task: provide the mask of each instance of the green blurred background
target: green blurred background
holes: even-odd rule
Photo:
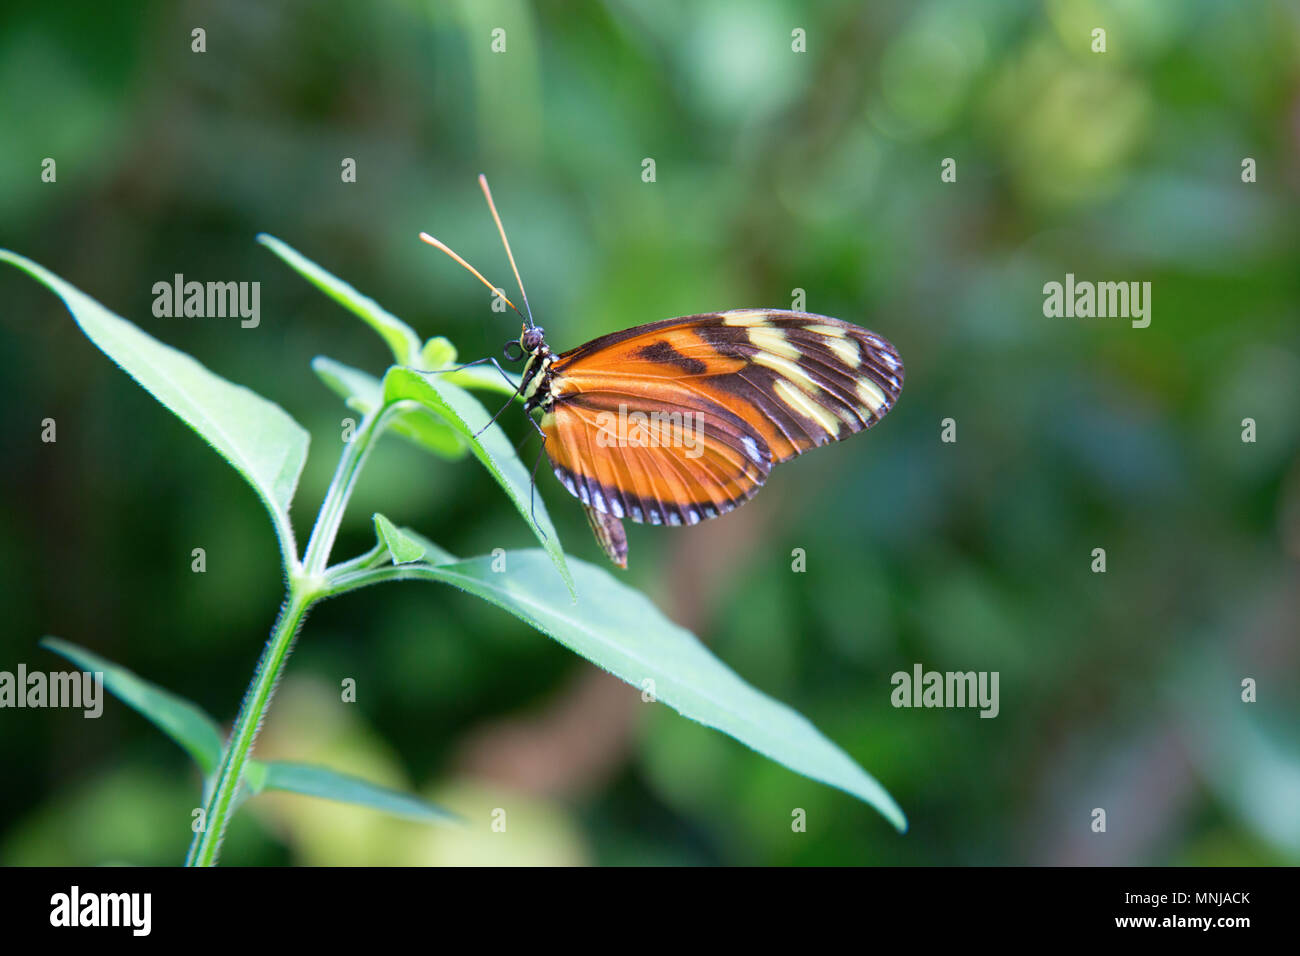
[[[303,536],[335,464],[344,409],[308,369],[317,353],[380,372],[386,352],[374,335],[252,242],[259,230],[275,234],[467,358],[495,354],[518,330],[467,274],[415,238],[430,230],[507,288],[508,268],[473,176],[489,174],[537,315],[557,350],[643,321],[722,308],[790,307],[793,288],[806,289],[808,309],[864,324],[896,342],[909,372],[901,402],[879,429],[779,468],[754,504],[693,529],[630,528],[631,581],[756,686],[801,710],[882,782],[910,815],[912,832],[900,837],[871,809],[658,706],[501,612],[453,590],[411,584],[372,589],[317,608],[302,635],[258,753],[319,762],[428,795],[473,816],[509,806],[510,834],[432,829],[301,797],[257,798],[237,818],[223,861],[231,863],[953,864],[1006,863],[1292,864],[1300,860],[1300,597],[1300,9],[1286,2],[617,2],[150,2],[128,5],[55,2],[0,11],[0,245],[30,256],[166,342],[276,401],[314,433],[295,518]],[[231,720],[282,596],[275,543],[261,505],[239,476],[91,346],[50,293],[8,268],[0,272],[0,436],[4,448],[0,668],[64,669],[34,643],[47,632],[83,645]],[[111,699],[96,722],[69,711],[0,711],[0,863],[179,863],[199,782],[186,757],[135,713]],[[381,445],[354,500],[337,554],[363,550],[377,509],[463,555],[531,544],[528,529],[475,462],[445,463],[391,438]],[[1000,671],[1002,712],[892,709],[890,674],[919,662],[929,669]],[[1152,326],[1139,331],[1123,320],[1044,318],[1042,285],[1065,276],[1153,283]],[[152,317],[152,284],[173,277],[262,282],[262,323]],[[538,482],[571,554],[603,562],[576,504],[547,473]],[[342,678],[357,678],[358,703],[337,702]],[[1108,809],[1108,833],[1090,832],[1092,807]],[[1244,677],[1259,681],[1259,702],[1239,702]],[[207,573],[190,572],[191,548],[207,549]],[[42,158],[57,159],[57,184],[40,182]],[[957,159],[957,183],[939,182],[943,158]],[[342,158],[357,159],[357,183],[341,183]],[[207,53],[190,52],[192,28],[207,30]],[[1107,29],[1107,53],[1090,51],[1092,28]],[[1257,160],[1258,183],[1241,182],[1242,158]],[[1095,547],[1107,549],[1107,574],[1089,571]],[[791,549],[806,549],[807,573],[791,573]],[[39,440],[45,417],[57,419],[57,444]],[[791,832],[794,807],[808,811],[808,833]],[[957,420],[957,443],[939,441],[946,417]],[[807,53],[791,51],[793,28],[806,30]],[[1245,417],[1257,421],[1258,442],[1242,443]]]

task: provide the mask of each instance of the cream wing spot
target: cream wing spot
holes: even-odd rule
[[[854,340],[846,338],[831,338],[825,343],[842,363],[851,368],[858,368],[861,363],[861,355],[858,345]]]
[[[753,357],[753,363],[770,368],[793,382],[806,392],[817,394],[820,388],[804,369],[794,362],[780,356],[764,352],[760,352]]]
[[[862,379],[858,381],[857,390],[858,395],[874,416],[879,416],[882,408],[887,405],[887,397],[881,390],[868,380]]]
[[[780,399],[792,410],[817,423],[832,436],[838,435],[842,421],[828,409],[813,400],[803,392],[783,380],[777,380],[774,386],[774,390]]]
[[[761,326],[769,323],[769,314],[763,310],[749,309],[747,310],[738,310],[722,313],[724,325],[733,326]]]
[[[850,432],[859,430],[862,426],[862,420],[854,410],[847,407],[839,408],[837,413],[842,420],[849,426]]]
[[[752,327],[747,334],[751,344],[764,351],[792,360],[797,360],[801,355],[799,349],[789,342],[783,330],[772,327]]]

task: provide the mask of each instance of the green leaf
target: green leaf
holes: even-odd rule
[[[558,598],[544,554],[533,549],[507,552],[505,572],[493,573],[490,555],[433,567],[419,564],[362,571],[337,581],[337,590],[390,580],[427,580],[451,584],[503,608],[642,691],[653,687],[654,696],[688,717],[725,732],[750,747],[800,773],[850,793],[875,807],[902,832],[907,826],[903,812],[880,784],[800,714],[749,686],[690,633],[667,619],[646,597],[619,581],[607,571],[576,559],[571,561],[579,597],[576,606]]]
[[[460,460],[470,450],[458,431],[424,408],[398,414],[387,427],[409,441],[445,459]],[[325,384],[344,399],[348,407],[364,415],[373,409],[382,398],[380,381],[367,373],[319,355],[312,362],[312,368]]]
[[[249,762],[244,779],[254,793],[276,790],[287,791],[376,809],[398,817],[428,823],[463,823],[462,819],[451,811],[408,794],[395,791],[323,767],[282,761],[254,761]]]
[[[246,478],[270,511],[287,562],[296,559],[288,510],[308,452],[309,434],[277,405],[249,390],[218,377],[187,354],[159,342],[36,263],[1,249],[0,258],[22,269],[59,295],[84,333],[137,382],[205,439]]]
[[[57,638],[47,636],[40,641],[40,645],[66,658],[84,670],[103,673],[104,687],[159,728],[189,753],[206,776],[214,770],[220,759],[223,748],[222,736],[217,723],[196,705],[83,648]]]
[[[420,560],[425,556],[426,548],[419,542],[396,527],[384,515],[376,513],[374,519],[377,537],[385,544],[395,565],[415,562]]]
[[[311,363],[312,369],[329,388],[344,400],[348,407],[366,414],[377,405],[381,398],[380,383],[378,379],[368,373],[324,356],[316,356]]]
[[[490,415],[467,391],[445,381],[441,375],[423,375],[406,368],[392,367],[385,376],[383,384],[385,401],[412,400],[434,410],[446,421],[458,429],[474,453],[506,492],[541,543],[571,593],[575,594],[573,577],[568,567],[556,532],[540,496],[535,497],[536,524],[533,519],[531,476],[516,454],[513,446],[498,425],[490,424]],[[481,438],[474,436],[482,430]]]
[[[419,338],[407,324],[383,308],[372,299],[362,294],[350,285],[337,278],[281,241],[267,234],[258,234],[257,241],[266,246],[311,283],[366,322],[388,345],[398,365],[409,365],[420,355],[421,347]]]
[[[427,371],[438,370],[446,368],[454,364],[457,358],[457,349],[448,339],[442,336],[436,336],[428,340],[421,349],[419,369]]]
[[[403,535],[417,544],[424,550],[424,562],[433,565],[455,562],[459,560],[456,556],[447,551],[426,537],[408,527],[399,529]]]

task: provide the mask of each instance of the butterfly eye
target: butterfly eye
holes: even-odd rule
[[[511,340],[505,344],[503,352],[506,359],[512,362],[520,360],[523,356],[523,347],[517,340]]]
[[[544,343],[544,331],[539,327],[533,327],[525,330],[522,337],[522,346],[524,350],[531,353],[537,350]]]

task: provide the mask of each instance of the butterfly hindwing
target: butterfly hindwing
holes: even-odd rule
[[[893,345],[868,330],[821,315],[770,310],[738,310],[666,320],[607,335],[556,357],[551,367],[542,428],[547,437],[546,450],[562,483],[588,506],[613,517],[651,523],[690,524],[732,509],[753,495],[765,480],[772,465],[874,425],[892,407],[902,387],[904,369]],[[648,432],[651,442],[637,441],[638,414],[663,426]]]
[[[587,517],[595,538],[612,562],[622,568],[626,568],[628,549],[625,531],[621,520],[614,516],[598,510],[588,505],[584,505],[583,509]]]
[[[612,382],[606,389],[567,393],[550,407],[541,421],[547,451],[558,479],[587,506],[612,516],[650,524],[689,525],[731,510],[757,492],[771,470],[771,452],[741,419],[705,396],[666,380],[636,379],[625,387]]]

